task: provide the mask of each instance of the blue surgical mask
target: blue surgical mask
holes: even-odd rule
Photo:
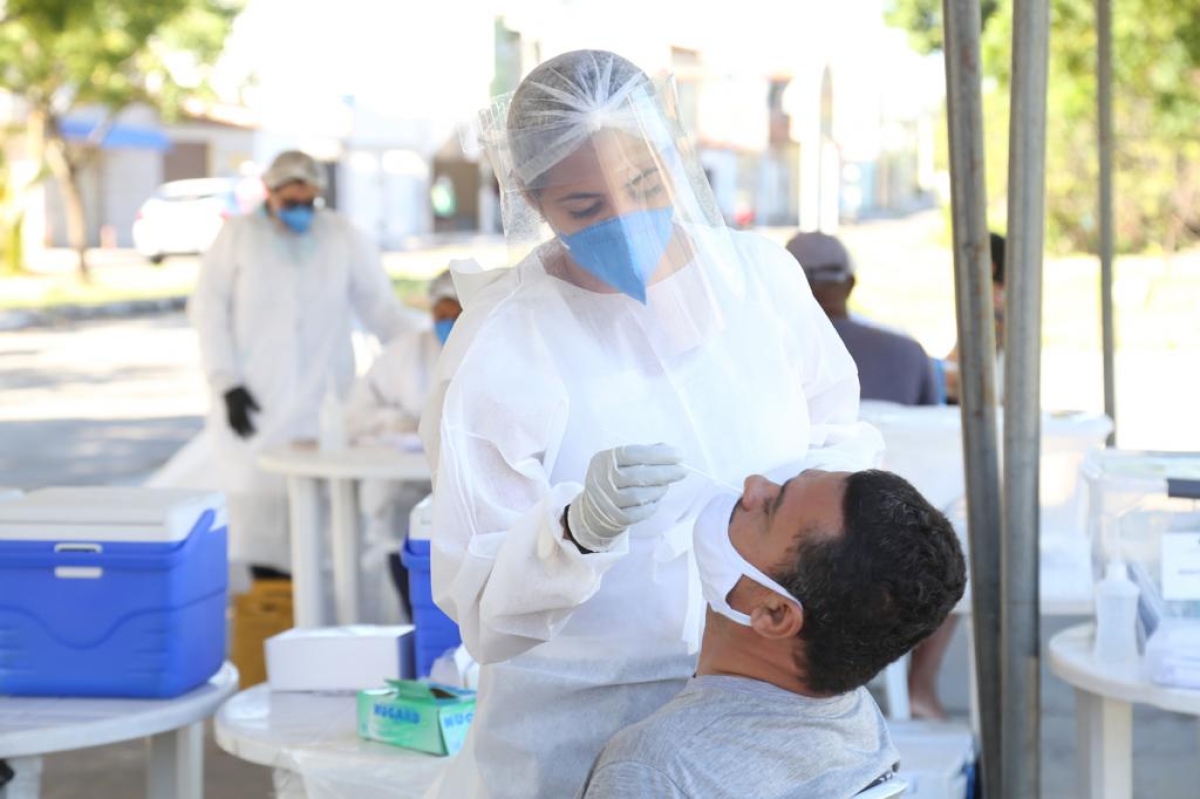
[[[434,332],[441,344],[444,346],[449,336],[455,320],[451,319],[442,319],[434,322]]]
[[[573,260],[596,277],[618,290],[643,303],[647,300],[646,287],[663,257],[673,232],[673,208],[642,210],[614,217],[590,226],[574,234],[561,234],[559,238],[567,247]]]
[[[311,228],[315,215],[314,208],[306,206],[297,206],[288,208],[282,208],[278,213],[279,219],[292,231],[299,234],[307,233]]]

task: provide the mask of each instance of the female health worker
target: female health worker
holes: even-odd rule
[[[856,424],[859,387],[854,363],[810,293],[802,272],[785,250],[759,237],[726,230],[698,162],[674,118],[666,92],[626,59],[601,50],[561,54],[533,70],[514,93],[481,114],[481,137],[501,186],[506,235],[520,260],[470,297],[439,362],[439,383],[421,422],[434,473],[434,599],[460,625],[467,648],[481,666],[477,713],[466,744],[430,793],[440,797],[573,797],[599,750],[616,731],[649,715],[670,698],[693,672],[703,606],[691,550],[693,520],[717,486],[799,462],[849,469],[872,464],[881,443],[877,434]]]

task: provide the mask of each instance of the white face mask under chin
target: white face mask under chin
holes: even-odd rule
[[[728,602],[729,595],[738,581],[743,576],[803,607],[802,603],[788,592],[788,590],[743,558],[729,538],[729,522],[734,508],[740,499],[738,495],[726,494],[713,499],[698,516],[694,530],[694,549],[704,597],[713,610],[738,624],[751,626],[750,616],[731,607]]]

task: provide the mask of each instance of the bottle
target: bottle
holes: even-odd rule
[[[343,408],[332,380],[330,380],[320,406],[318,418],[318,443],[320,451],[336,451],[344,449],[347,443],[347,433]]]
[[[1107,563],[1104,578],[1096,584],[1096,618],[1094,656],[1100,664],[1117,669],[1136,669],[1139,658],[1137,639],[1137,628],[1139,588],[1129,579],[1125,563],[1118,559],[1112,559]]]

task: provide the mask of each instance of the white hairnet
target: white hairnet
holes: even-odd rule
[[[324,171],[320,164],[308,154],[298,150],[290,150],[279,153],[263,175],[263,183],[272,191],[294,182],[301,182],[322,189],[326,188]]]
[[[621,56],[607,51],[587,50],[566,53],[540,64],[522,82],[516,91],[500,97],[479,114],[478,142],[486,151],[500,187],[504,229],[516,262],[534,246],[553,237],[533,196],[548,186],[571,180],[555,173],[558,166],[602,133],[616,131],[627,135],[627,142],[653,154],[661,173],[668,179],[675,222],[718,229],[724,225],[704,172],[674,114],[674,83],[669,80],[654,82],[640,68]]]
[[[435,303],[441,299],[449,299],[458,301],[459,297],[450,270],[446,270],[434,278],[430,283],[428,290],[428,297],[431,303]]]
[[[673,138],[661,108],[650,109],[652,113],[632,102],[635,94],[652,95],[655,88],[642,70],[622,57],[610,52],[589,50],[568,53],[546,62],[533,71],[513,94],[510,103],[496,106],[495,111],[504,111],[504,119],[492,119],[493,127],[506,129],[512,151],[513,168],[524,185],[533,186],[546,171],[580,146],[582,142],[602,128],[617,128],[641,137],[648,133],[660,148],[668,146]]]

